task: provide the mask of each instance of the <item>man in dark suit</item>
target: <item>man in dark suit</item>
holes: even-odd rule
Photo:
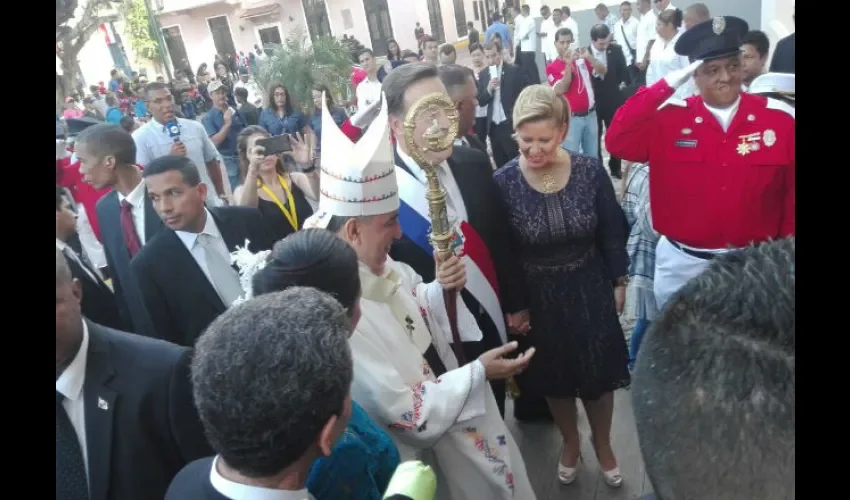
[[[447,162],[438,171],[439,178],[447,193],[447,204],[451,209],[450,217],[458,224],[467,223],[470,227],[463,230],[468,241],[473,230],[483,242],[483,249],[495,270],[498,290],[518,282],[517,268],[506,251],[510,247],[507,238],[507,216],[492,178],[492,170],[489,159],[484,153],[468,147],[456,146]],[[391,128],[396,135],[403,134],[403,124],[409,105],[428,93],[447,91],[436,71],[432,66],[412,64],[395,70],[382,84],[386,95]],[[461,292],[461,297],[482,331],[482,341],[463,343],[466,360],[473,360],[489,349],[503,345],[500,330],[506,331],[503,312],[518,312],[514,305],[504,300],[500,305],[497,291],[494,315],[489,314],[482,303],[485,299],[483,293],[477,298],[473,292],[480,289],[472,285],[472,274],[468,271],[467,288]],[[415,225],[406,223],[407,212],[403,209],[400,213],[401,226],[406,235],[393,244],[390,257],[410,265],[427,283],[435,279],[435,267],[432,247],[423,248],[411,232]],[[404,141],[397,141],[396,148],[397,177],[403,175],[423,185],[423,171],[408,154]],[[472,92],[475,78],[466,68],[447,66],[440,69],[439,75],[455,87],[467,86],[467,92]],[[492,386],[500,412],[504,415],[505,385],[504,381],[491,381]],[[401,201],[410,196],[421,196],[403,188],[406,183],[399,180]],[[474,118],[474,101],[468,94],[471,116],[465,116],[460,120],[470,124]]]
[[[330,455],[335,442],[345,431],[352,409],[350,390],[353,376],[351,352],[347,341],[354,326],[340,303],[331,296],[314,288],[294,288],[262,295],[227,311],[214,321],[198,342],[192,366],[195,399],[202,422],[217,455],[197,460],[186,466],[174,479],[165,496],[165,500],[206,500],[249,499],[304,500],[315,498],[307,491],[306,482],[315,459]],[[348,465],[365,476],[368,468],[383,463],[350,463],[339,457],[340,466]],[[351,498],[363,492],[349,483]]]
[[[81,286],[73,278],[64,253],[56,249],[56,499],[121,500],[148,500],[163,497],[169,483],[184,465],[211,452],[194,406],[189,376],[190,350],[161,341],[111,329],[84,319],[81,309]]]
[[[516,66],[503,62],[499,42],[492,40],[484,44],[484,52],[490,66],[479,74],[478,85],[478,105],[487,107],[487,127],[496,167],[499,168],[518,156],[519,152],[517,144],[513,137],[513,127],[512,116],[514,104],[519,94],[528,83],[525,72],[519,70]],[[499,77],[491,79],[491,70]]]
[[[486,145],[472,132],[475,122],[475,115],[478,104],[477,97],[478,90],[473,70],[464,66],[451,64],[438,67],[438,76],[443,83],[449,96],[453,101],[458,112],[459,120],[458,134],[454,146],[466,146],[480,151],[487,154]]]
[[[795,33],[793,33],[777,42],[773,57],[770,66],[770,72],[787,73],[795,74]]]
[[[136,147],[131,135],[116,124],[101,124],[86,128],[77,139],[76,150],[84,180],[95,188],[113,187],[115,188],[98,201],[96,210],[113,290],[119,313],[125,326],[125,330],[152,337],[157,336],[142,302],[137,285],[130,272],[130,260],[143,246],[161,230],[162,224],[154,211],[146,192],[140,171],[136,164]]]
[[[230,253],[250,242],[248,248],[253,252],[270,249],[274,243],[271,231],[257,209],[245,207],[219,207],[209,210],[205,209],[206,185],[202,183],[196,166],[186,156],[168,155],[153,161],[146,166],[143,174],[149,196],[157,213],[166,226],[160,234],[140,251],[132,261],[130,267],[139,285],[141,296],[158,336],[179,345],[192,346],[205,328],[243,293],[237,270],[230,263]]]
[[[82,306],[83,314],[92,321],[111,328],[120,329],[124,328],[118,310],[113,293],[98,270],[90,261],[84,252],[77,251],[70,242],[71,238],[76,234],[76,215],[71,206],[64,189],[56,185],[56,247],[64,256],[71,271],[72,277],[79,282],[82,292]]]
[[[603,123],[607,131],[617,109],[626,101],[622,90],[629,79],[625,58],[622,47],[610,41],[610,30],[606,24],[597,24],[590,30],[591,45],[588,49],[596,60],[603,63],[607,72],[599,74],[595,70],[591,78],[597,105],[597,119],[599,130],[597,139],[600,163],[602,160],[602,150],[601,146]],[[609,160],[609,167],[612,177],[619,179],[622,177],[621,170],[621,159],[611,156]]]

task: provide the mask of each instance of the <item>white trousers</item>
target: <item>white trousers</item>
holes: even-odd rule
[[[654,285],[654,292],[657,306],[660,311],[673,294],[689,281],[703,272],[709,265],[711,260],[702,259],[684,252],[672,244],[666,237],[662,236],[659,240],[656,250]],[[725,253],[727,250],[701,250],[713,253]]]

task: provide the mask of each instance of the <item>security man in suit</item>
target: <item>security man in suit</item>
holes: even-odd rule
[[[130,272],[130,260],[151,239],[162,229],[162,223],[154,211],[142,181],[141,172],[136,163],[136,146],[131,135],[117,124],[99,124],[86,129],[77,137],[76,150],[84,180],[96,189],[107,187],[114,188],[97,202],[96,211],[101,230],[101,238],[119,311],[127,330],[146,336],[158,337],[140,297],[137,284]]]
[[[606,136],[608,152],[627,160],[650,164],[650,195],[653,227],[662,235],[656,251],[655,294],[659,308],[686,282],[704,271],[716,254],[751,244],[795,234],[795,110],[782,101],[741,92],[740,44],[749,27],[743,19],[729,16],[715,18],[696,25],[681,35],[674,47],[676,53],[689,57],[692,63],[688,68],[671,72],[652,86],[642,88],[619,109]],[[676,88],[693,76],[700,93],[683,101],[671,98]]]
[[[161,341],[116,330],[99,325],[83,317],[81,309],[81,286],[73,277],[64,254],[56,248],[56,498],[66,500],[148,500],[163,497],[171,480],[188,463],[211,453],[194,405],[189,375],[190,350]]]
[[[85,254],[74,248],[70,241],[76,233],[76,223],[77,215],[71,205],[66,192],[63,188],[56,186],[56,247],[64,256],[74,279],[79,281],[82,291],[82,306],[83,314],[91,320],[102,325],[117,329],[123,329],[123,323],[120,317],[112,290],[106,283],[100,271],[91,262]]]

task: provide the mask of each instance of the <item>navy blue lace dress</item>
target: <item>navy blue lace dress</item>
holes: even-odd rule
[[[523,176],[516,158],[494,173],[494,178],[506,207],[514,255],[524,277],[524,286],[506,293],[523,293],[530,312],[531,330],[527,336],[519,338],[523,348],[536,346],[536,353],[529,366],[517,379],[522,395],[595,400],[606,393],[629,385],[630,377],[627,369],[628,353],[624,335],[616,312],[613,293],[613,281],[618,277],[627,275],[629,262],[626,250],[628,227],[609,177],[597,158],[570,153],[572,164],[571,178],[563,190],[550,194],[543,194],[532,188]]]

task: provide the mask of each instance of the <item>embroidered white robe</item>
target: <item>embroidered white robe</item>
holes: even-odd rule
[[[450,345],[451,337],[441,287],[437,282],[427,284],[406,264],[388,260],[384,276],[377,276],[361,263],[360,274],[363,289],[362,316],[350,341],[354,362],[352,396],[378,425],[388,429],[399,449],[402,461],[419,459],[435,468],[438,480],[437,500],[488,500],[509,499],[536,500],[520,452],[500,415],[492,391],[486,381],[483,365],[477,360],[459,368]],[[458,300],[458,328],[464,341],[481,339],[481,331],[462,301]],[[435,377],[423,355],[432,343],[447,370],[439,379]]]

